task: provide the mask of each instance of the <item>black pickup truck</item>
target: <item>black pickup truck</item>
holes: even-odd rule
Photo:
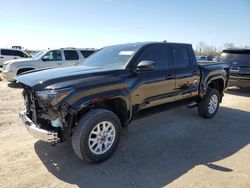
[[[203,65],[198,65],[191,45],[187,44],[160,42],[147,42],[143,43],[136,43],[117,45],[106,47],[100,50],[86,60],[83,66],[51,69],[45,70],[35,70],[16,77],[15,80],[21,84],[23,88],[23,95],[25,99],[26,109],[19,114],[29,132],[37,138],[54,144],[65,140],[72,136],[72,146],[77,156],[90,162],[99,162],[105,160],[114,152],[118,145],[120,133],[124,133],[128,124],[140,114],[149,110],[155,109],[174,104],[178,103],[185,104],[192,103],[198,107],[198,111],[201,116],[207,118],[213,117],[216,113],[224,95],[224,91],[228,83],[229,72],[227,64]]]

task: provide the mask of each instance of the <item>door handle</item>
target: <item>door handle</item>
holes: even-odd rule
[[[175,77],[175,75],[173,74],[167,74],[166,79],[174,79]]]
[[[0,58],[3,59],[1,58],[5,58],[1,56]]]
[[[15,59],[17,59],[17,57],[12,58]]]

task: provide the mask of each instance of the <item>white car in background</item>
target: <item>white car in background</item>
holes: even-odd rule
[[[24,58],[26,58],[30,57],[26,52],[18,49],[12,49],[0,48],[0,67],[2,67],[4,63],[5,62],[9,60]]]
[[[84,49],[66,48],[62,48],[60,49],[55,49],[47,51],[41,51],[36,54],[31,58],[29,59],[11,60],[4,63],[2,73],[4,78],[9,81],[14,81],[13,79],[15,76],[20,74],[24,72],[36,69],[51,68],[67,66],[72,66],[81,65],[87,57],[96,51],[95,49]]]

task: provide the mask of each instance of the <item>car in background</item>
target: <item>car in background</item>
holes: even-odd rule
[[[214,56],[210,55],[206,55],[204,56],[196,56],[197,61],[200,62],[201,61],[202,62],[209,61],[213,61],[214,60]]]
[[[208,60],[207,56],[196,56],[197,61],[208,61]]]
[[[93,49],[84,49],[66,48],[62,48],[60,49],[56,49],[45,51],[41,51],[37,53],[31,58],[29,59],[11,60],[4,63],[2,72],[5,79],[9,81],[14,81],[13,78],[17,75],[21,74],[21,73],[36,69],[54,68],[57,67],[74,66],[83,64],[84,60],[89,56],[97,50]]]
[[[250,49],[225,49],[220,55],[218,59],[219,62],[223,63],[227,63],[230,67],[230,71],[229,86],[248,87],[250,87]]]
[[[26,58],[30,57],[29,54],[22,50],[16,49],[10,49],[4,48],[0,48],[0,67],[2,67],[4,63],[5,62],[9,60],[24,58]]]

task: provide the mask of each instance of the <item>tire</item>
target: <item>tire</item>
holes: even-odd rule
[[[200,116],[206,118],[212,118],[217,112],[219,107],[220,99],[220,94],[218,90],[212,88],[208,88],[207,92],[205,96],[202,100],[198,102],[198,111]],[[217,99],[217,103],[216,101]]]
[[[112,112],[105,109],[94,109],[83,115],[78,122],[78,124],[73,132],[72,141],[72,146],[75,153],[80,159],[95,163],[101,162],[109,158],[113,154],[117,147],[119,143],[119,131],[121,127],[121,123],[117,115]],[[107,130],[105,134],[104,132],[103,134],[105,126]],[[96,136],[100,134],[99,133],[104,135],[100,136]],[[102,132],[101,130],[102,127]]]

